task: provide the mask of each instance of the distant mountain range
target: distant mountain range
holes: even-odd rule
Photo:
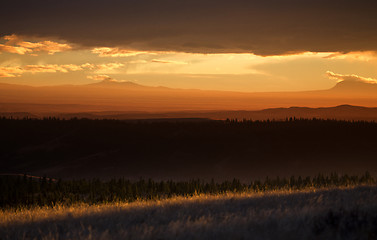
[[[333,93],[343,94],[352,95],[361,94],[365,96],[376,96],[377,94],[377,84],[367,83],[355,81],[344,81],[337,83],[330,91]]]
[[[95,112],[58,113],[41,113],[19,112],[0,112],[0,116],[18,118],[33,118],[54,117],[67,119],[76,118],[99,119],[135,120],[148,119],[155,121],[166,119],[169,119],[177,121],[199,121],[208,119],[219,120],[232,119],[245,120],[286,120],[292,118],[314,119],[313,118],[323,119],[354,120],[377,121],[377,108],[373,108],[348,105],[340,105],[335,107],[324,107],[316,108],[300,107],[278,108],[270,108],[262,110],[250,111],[185,111],[163,112],[155,113],[138,111],[130,112],[105,111]]]
[[[149,88],[132,82],[125,81],[125,82],[120,81],[108,80],[105,79],[105,80],[98,82],[90,84],[88,84],[85,86],[96,87],[115,88]]]
[[[291,117],[306,118],[330,118],[360,120],[377,120],[377,114],[377,84],[347,81],[338,83],[335,87],[326,90],[295,92],[277,92],[253,93],[218,91],[175,89],[163,87],[149,87],[130,82],[119,82],[107,80],[101,82],[85,85],[70,85],[37,87],[8,84],[0,84],[0,115],[5,116],[22,117],[26,116],[35,117],[55,116],[67,118],[72,117],[101,118],[130,119],[157,118],[209,118],[213,119],[242,118],[259,120],[264,119],[283,119]]]

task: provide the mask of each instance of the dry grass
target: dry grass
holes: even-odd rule
[[[239,194],[231,193],[220,195],[200,195],[188,198],[182,197],[177,197],[159,201],[138,201],[131,203],[118,203],[95,205],[56,206],[52,208],[44,207],[40,208],[2,211],[0,217],[0,239],[370,239],[377,238],[377,187],[369,186],[362,187],[298,191],[294,192],[282,191],[263,193],[243,193]]]

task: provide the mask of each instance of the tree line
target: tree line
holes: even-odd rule
[[[375,184],[376,180],[367,172],[361,176],[354,175],[350,176],[346,174],[342,175],[335,173],[329,175],[319,174],[314,177],[297,177],[293,176],[289,178],[266,178],[263,180],[257,180],[247,183],[243,183],[237,179],[229,181],[218,182],[195,179],[188,181],[155,181],[151,179],[140,179],[137,181],[132,181],[124,178],[114,179],[107,181],[101,181],[100,179],[62,180],[55,180],[44,177],[38,179],[27,176],[0,176],[0,209],[39,206],[52,206],[56,204],[71,205],[69,204],[82,203],[93,204],[115,202],[131,202],[137,200],[163,199],[175,196],[191,196],[199,194],[220,194],[228,192],[263,192],[277,190],[299,190],[311,188],[318,188],[348,186],[354,186],[366,184]]]

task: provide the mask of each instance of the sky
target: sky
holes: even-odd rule
[[[172,0],[80,0],[50,1],[3,0],[0,18],[0,83],[6,83],[39,86],[47,85],[88,84],[104,80],[117,81],[129,81],[143,85],[190,89],[204,89],[251,92],[302,91],[308,90],[328,89],[341,81],[361,81],[371,83],[377,83],[377,30],[376,1],[325,0],[235,0],[231,1],[193,0],[186,1]]]

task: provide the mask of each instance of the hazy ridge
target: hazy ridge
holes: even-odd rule
[[[17,115],[27,114],[39,116],[66,114],[78,114],[89,113],[93,115],[105,115],[99,112],[119,112],[128,114],[130,112],[160,114],[176,112],[194,112],[198,112],[225,111],[253,111],[271,108],[289,108],[293,106],[315,108],[323,107],[325,108],[347,104],[356,106],[377,107],[377,84],[340,82],[333,89],[325,90],[298,92],[284,92],[254,93],[196,90],[174,89],[162,87],[148,87],[129,82],[111,82],[107,81],[92,84],[36,87],[6,84],[0,84],[0,111],[3,115],[11,113]],[[309,114],[311,116],[316,114],[325,116],[324,109],[318,109],[316,113]],[[343,117],[349,119],[347,108],[337,108],[347,112]],[[269,114],[281,116],[277,113],[271,113],[282,110],[268,110]],[[300,109],[300,114],[308,114],[308,110]],[[254,112],[254,116],[263,114]],[[216,117],[220,120],[225,117]],[[369,115],[365,110],[363,114]],[[286,110],[291,112],[296,109]],[[364,116],[369,118],[372,116]]]
[[[100,119],[134,120],[143,119],[185,119],[189,120],[200,119],[211,119],[215,120],[236,119],[240,120],[245,119],[250,120],[283,120],[291,118],[299,118],[310,119],[314,118],[323,119],[352,120],[377,121],[377,108],[364,107],[348,105],[341,105],[334,107],[322,107],[318,108],[300,107],[278,108],[274,108],[252,111],[243,110],[225,111],[227,110],[219,111],[183,111],[161,112],[131,111],[133,112],[111,111],[94,111],[66,113],[52,112],[46,112],[50,108],[56,107],[42,104],[38,105],[34,104],[0,104],[0,117],[25,118],[39,118],[54,117],[64,119],[77,118]],[[19,112],[18,109],[22,110],[25,107],[37,109],[40,112]],[[90,106],[82,106],[76,105],[76,109],[90,109]],[[71,108],[73,105],[61,105],[60,108]],[[6,112],[5,109],[13,109],[13,111]]]

